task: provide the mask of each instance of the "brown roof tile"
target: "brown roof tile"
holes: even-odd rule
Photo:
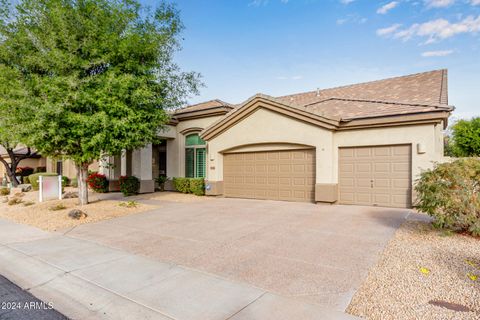
[[[440,110],[449,110],[448,103],[447,80],[447,70],[438,70],[428,72],[357,84],[279,97],[276,99],[286,104],[293,104],[299,106],[303,106],[304,110],[315,114],[333,118],[339,118],[345,120],[349,119],[426,112]]]
[[[233,107],[231,104],[218,99],[214,99],[216,100],[212,100],[192,105],[179,109],[174,112],[174,114],[178,114],[196,111],[211,109],[218,108],[228,108],[232,109]]]

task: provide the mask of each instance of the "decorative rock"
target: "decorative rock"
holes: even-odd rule
[[[30,184],[19,184],[17,188],[21,189],[22,192],[28,192],[32,190],[32,185]]]
[[[88,217],[88,215],[82,211],[78,209],[72,209],[68,214],[69,217],[76,220],[82,220]]]
[[[67,192],[63,194],[62,198],[65,199],[78,198],[78,192]]]

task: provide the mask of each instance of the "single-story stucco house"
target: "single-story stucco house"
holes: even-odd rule
[[[175,112],[170,123],[160,135],[165,139],[160,145],[151,145],[105,160],[114,165],[102,169],[111,181],[117,180],[120,175],[132,174],[141,179],[141,192],[153,192],[154,178],[162,173],[170,177],[205,177],[207,195],[260,199],[385,206],[390,207],[411,207],[414,199],[413,184],[421,171],[431,167],[435,161],[443,161],[443,132],[454,107],[448,105],[447,69],[370,82],[277,97],[257,94],[238,106],[218,100],[214,100],[186,107]]]

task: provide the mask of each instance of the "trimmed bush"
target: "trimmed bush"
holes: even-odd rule
[[[125,196],[129,196],[137,194],[140,188],[140,181],[137,177],[133,176],[121,176],[119,179],[120,190],[124,195]]]
[[[23,177],[23,183],[25,184],[29,184],[29,180],[28,176],[24,176],[26,177]]]
[[[416,184],[415,189],[418,199],[416,205],[419,210],[428,214],[434,218],[434,226],[440,228],[444,228],[460,232],[466,232],[476,236],[480,236],[480,158],[463,158],[449,163],[437,164],[434,169],[425,171],[421,175]]]
[[[190,181],[190,192],[198,196],[202,196],[205,195],[205,186],[204,179],[202,178],[191,178]]]
[[[175,190],[176,190],[183,193],[189,193],[190,185],[189,178],[177,177],[176,177],[172,179]]]
[[[106,193],[108,190],[108,186],[109,184],[107,179],[105,175],[98,173],[93,173],[88,176],[86,181],[91,189],[96,192],[101,193]]]
[[[0,195],[2,196],[6,196],[10,194],[10,189],[5,187],[0,187]]]
[[[201,196],[205,194],[205,188],[204,179],[202,178],[189,178],[177,177],[172,179],[173,183],[174,186],[177,191],[184,193],[192,193],[196,195]]]
[[[54,173],[50,173],[44,172],[46,173],[36,173],[29,176],[28,175],[28,179],[30,183],[32,186],[33,190],[38,190],[39,188],[39,184],[38,179],[39,181],[39,176],[58,176],[58,174]],[[63,181],[62,184],[63,186]]]

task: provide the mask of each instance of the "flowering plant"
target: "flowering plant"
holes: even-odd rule
[[[105,175],[95,172],[89,175],[86,181],[90,188],[94,191],[100,193],[104,193],[108,191],[108,181]]]

